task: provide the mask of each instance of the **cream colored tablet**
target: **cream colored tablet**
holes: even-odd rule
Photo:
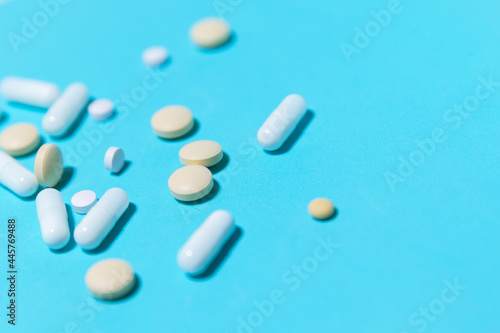
[[[214,141],[206,140],[201,140],[186,144],[179,152],[180,162],[184,165],[202,165],[208,167],[212,166],[218,163],[223,157],[223,153],[222,146],[218,143]]]
[[[197,22],[191,27],[190,34],[192,41],[200,47],[205,48],[215,48],[220,46],[224,44],[229,40],[231,33],[230,28],[228,24],[225,20],[218,18],[206,18]]]
[[[207,195],[211,190],[213,186],[213,182],[212,175],[209,169],[203,166],[197,165],[189,165],[176,170],[170,177],[168,183],[171,193],[176,199],[184,201],[192,201],[197,200]]]
[[[194,124],[192,113],[188,108],[178,105],[171,105],[173,106],[168,106],[161,109],[154,114],[151,120],[151,124],[154,131],[159,137],[167,139],[173,139],[181,137],[190,131]]]
[[[20,156],[28,154],[32,152],[39,146],[40,142],[40,138],[39,133],[36,127],[28,123],[18,123],[7,128],[3,131],[0,137],[0,145],[3,150],[7,153],[12,156]]]
[[[54,144],[43,144],[39,149],[36,155],[34,167],[35,175],[37,179],[39,184],[46,187],[54,187],[60,180],[62,176],[63,172],[63,157],[60,149]]]
[[[127,295],[133,288],[136,282],[135,274],[130,264],[123,260],[119,259],[106,259],[98,262],[89,268],[85,276],[85,283],[90,292],[97,298],[105,300],[113,300],[121,298]]]
[[[310,202],[309,206],[308,207],[309,212],[315,219],[324,220],[329,218],[333,216],[334,212],[335,209],[333,204],[329,199],[323,198],[317,198]]]

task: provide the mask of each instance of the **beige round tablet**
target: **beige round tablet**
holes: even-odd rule
[[[335,208],[334,209],[334,205],[329,199],[323,198],[317,198],[310,202],[309,206],[308,207],[309,212],[315,219],[324,220],[329,218],[333,216]]]
[[[200,165],[208,167],[212,166],[218,163],[223,157],[223,153],[222,146],[218,143],[214,141],[208,140],[201,140],[186,144],[179,152],[180,162],[184,165]]]
[[[113,300],[121,298],[127,295],[133,288],[136,282],[135,274],[130,264],[123,260],[119,259],[105,259],[96,263],[87,270],[85,277],[85,283],[90,292],[97,298],[105,300]]]
[[[0,137],[0,146],[4,151],[12,156],[19,156],[26,155],[32,152],[39,146],[40,142],[40,138],[39,133],[36,127],[31,124],[27,123],[19,123],[11,126],[5,129],[2,133]]]
[[[156,112],[151,119],[151,124],[155,133],[161,138],[170,139],[178,138],[186,134],[193,128],[194,120],[191,111],[186,107],[178,105],[171,105],[163,108]]]
[[[34,168],[35,174],[39,184],[46,187],[54,187],[60,180],[62,176],[63,172],[63,157],[60,149],[54,144],[43,144],[39,149],[36,155],[35,160]]]
[[[231,35],[229,24],[225,20],[218,18],[206,18],[197,22],[191,27],[190,34],[192,41],[200,47],[205,48],[215,48],[220,46],[226,43],[229,39]]]
[[[212,174],[208,168],[198,165],[189,165],[176,170],[169,178],[168,184],[171,194],[177,199],[183,201],[192,201],[197,200],[207,195],[212,190],[213,184]]]

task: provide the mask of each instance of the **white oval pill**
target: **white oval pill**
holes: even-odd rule
[[[0,150],[0,183],[13,192],[22,197],[27,197],[33,195],[38,188],[38,183],[34,174],[32,173],[11,156]]]
[[[37,196],[36,201],[37,213],[41,229],[43,241],[52,249],[61,249],[67,244],[70,238],[70,233],[69,229],[67,212],[63,198],[60,192],[55,189],[50,188],[41,191]]]
[[[204,272],[209,265],[219,252],[234,231],[235,227],[233,218],[231,214],[224,210],[218,210],[213,212],[191,236],[178,252],[177,259],[178,264],[186,273],[196,275]]]
[[[118,173],[123,167],[125,162],[125,157],[124,152],[121,148],[115,147],[110,147],[105,154],[104,163],[105,168],[114,173]]]
[[[85,214],[95,205],[97,201],[97,198],[96,193],[90,190],[84,190],[77,193],[72,197],[71,202],[74,211],[79,214]]]
[[[0,84],[0,93],[4,99],[11,101],[43,108],[47,108],[59,97],[60,93],[59,88],[54,84],[48,82],[12,76],[10,76],[3,79]]]
[[[218,163],[223,157],[223,153],[222,146],[215,141],[207,140],[200,140],[193,142],[189,143],[182,147],[179,152],[180,162],[184,165],[200,165],[208,167],[212,166]]]
[[[156,112],[151,119],[151,124],[155,133],[161,138],[170,139],[175,139],[184,135],[190,131],[195,123],[191,111],[186,107],[178,105],[171,105],[163,108]]]
[[[88,112],[91,117],[95,120],[98,121],[102,121],[107,119],[113,115],[114,110],[114,106],[112,101],[108,99],[97,99],[90,103],[88,107]]]
[[[63,157],[61,152],[57,145],[53,144],[43,144],[39,149],[37,153],[35,158],[34,169],[37,180],[40,185],[47,187],[54,187],[60,180],[62,176],[63,172]]]
[[[215,48],[220,46],[224,44],[229,40],[231,33],[229,25],[225,20],[218,18],[205,18],[195,23],[190,30],[190,34],[192,41],[200,47],[205,48]]]
[[[74,83],[69,85],[59,98],[54,102],[42,119],[42,128],[52,136],[61,136],[65,134],[74,123],[87,103],[89,98],[89,94],[86,86],[81,83]]]
[[[94,207],[89,210],[87,214],[78,225],[75,229],[74,236],[76,243],[80,245],[83,249],[90,250],[97,248],[102,242],[129,206],[129,198],[125,191],[119,188],[112,188],[107,191],[95,205]]]
[[[134,287],[136,282],[134,270],[126,261],[119,259],[104,259],[91,266],[87,271],[85,277],[85,283],[90,292],[97,298],[105,300],[115,300],[126,296]]]
[[[262,147],[267,150],[276,150],[281,147],[293,131],[307,110],[306,102],[302,96],[295,94],[287,96],[271,114],[264,123],[257,133],[257,140]]]
[[[31,124],[27,123],[19,123],[10,126],[3,131],[0,137],[0,145],[3,150],[12,156],[22,156],[28,154],[32,152],[39,146],[40,142],[40,138],[39,133],[37,128]]]
[[[181,168],[175,171],[169,178],[168,184],[171,194],[177,199],[183,201],[192,201],[197,200],[207,195],[212,190],[213,184],[212,174],[208,168],[198,165],[189,165]]]
[[[145,50],[142,54],[142,59],[145,64],[150,67],[157,67],[163,64],[168,58],[168,53],[167,49],[161,46],[154,46]]]

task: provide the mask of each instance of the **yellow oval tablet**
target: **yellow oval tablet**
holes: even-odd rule
[[[29,154],[33,151],[39,146],[40,142],[40,138],[39,133],[36,127],[31,124],[27,123],[19,123],[11,126],[5,129],[2,133],[0,137],[0,146],[4,151],[12,156],[21,156]]]
[[[218,163],[223,157],[223,153],[222,146],[218,143],[214,141],[208,140],[199,140],[186,144],[179,152],[180,162],[184,165],[200,165],[208,167],[212,166]]]
[[[309,213],[316,219],[321,220],[325,220],[333,216],[335,208],[333,203],[328,199],[324,198],[317,198],[310,202],[309,206],[308,207]]]
[[[136,281],[134,272],[130,264],[123,260],[119,259],[106,259],[98,262],[89,268],[85,276],[85,283],[90,292],[97,298],[105,300],[113,300],[118,299],[128,294],[133,289]]]
[[[169,178],[168,184],[171,194],[177,199],[183,201],[192,201],[197,200],[207,195],[212,190],[213,184],[212,174],[208,168],[198,165],[189,165],[176,170]]]
[[[46,187],[54,187],[60,180],[62,176],[63,172],[63,159],[62,154],[60,150],[57,145],[51,144],[43,144],[39,149],[36,155],[34,168],[35,174],[39,184]]]
[[[154,131],[159,137],[167,139],[175,139],[184,135],[190,131],[195,123],[191,111],[186,107],[178,105],[171,105],[163,108],[156,112],[151,119],[151,124]]]
[[[229,24],[225,20],[218,18],[205,18],[195,23],[192,27],[190,31],[190,36],[194,43],[203,48],[215,48],[220,46],[226,43],[229,39],[231,34]]]

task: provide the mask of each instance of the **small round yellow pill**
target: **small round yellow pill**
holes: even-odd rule
[[[325,220],[333,216],[335,208],[333,203],[328,199],[324,198],[318,198],[311,201],[308,207],[309,212],[313,218],[320,220]]]

